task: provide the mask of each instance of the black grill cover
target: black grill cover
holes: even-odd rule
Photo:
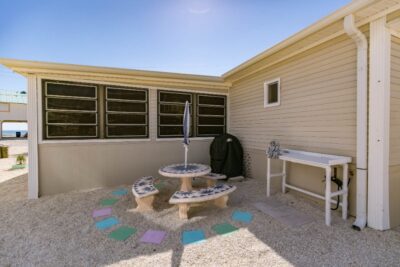
[[[211,144],[210,149],[211,164],[212,172],[216,173],[225,174],[228,178],[230,177],[243,176],[243,150],[241,145],[238,139],[234,136],[230,134],[225,134],[215,138]]]

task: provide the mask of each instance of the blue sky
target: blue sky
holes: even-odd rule
[[[220,75],[225,72],[295,33],[346,4],[351,0],[280,0],[251,0],[116,0],[0,0],[0,58],[9,58],[114,67],[212,75]],[[0,66],[0,89],[15,90],[25,90],[25,79]]]

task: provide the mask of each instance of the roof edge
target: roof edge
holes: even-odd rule
[[[316,32],[333,23],[343,18],[348,15],[353,13],[374,3],[377,0],[353,0],[352,2],[346,5],[321,19],[286,39],[260,53],[228,71],[221,75],[222,78],[227,79],[240,71],[269,56],[309,35]]]
[[[52,73],[73,72],[100,74],[130,76],[155,77],[155,78],[176,79],[190,80],[194,81],[223,83],[224,79],[219,76],[215,76],[179,73],[170,72],[154,71],[120,68],[107,67],[83,65],[60,63],[36,61],[14,59],[4,58],[0,58],[0,64],[1,64],[22,75],[25,76],[30,73],[35,74],[45,73],[51,70]]]

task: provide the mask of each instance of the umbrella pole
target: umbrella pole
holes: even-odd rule
[[[188,151],[188,147],[185,143],[184,147],[185,149],[185,159],[184,164],[186,165],[184,165],[186,170],[187,166],[187,157]]]

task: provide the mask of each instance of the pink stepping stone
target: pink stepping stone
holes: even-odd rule
[[[93,211],[92,216],[94,218],[100,217],[107,216],[111,215],[112,208],[111,207],[107,207],[107,208],[98,209]]]

